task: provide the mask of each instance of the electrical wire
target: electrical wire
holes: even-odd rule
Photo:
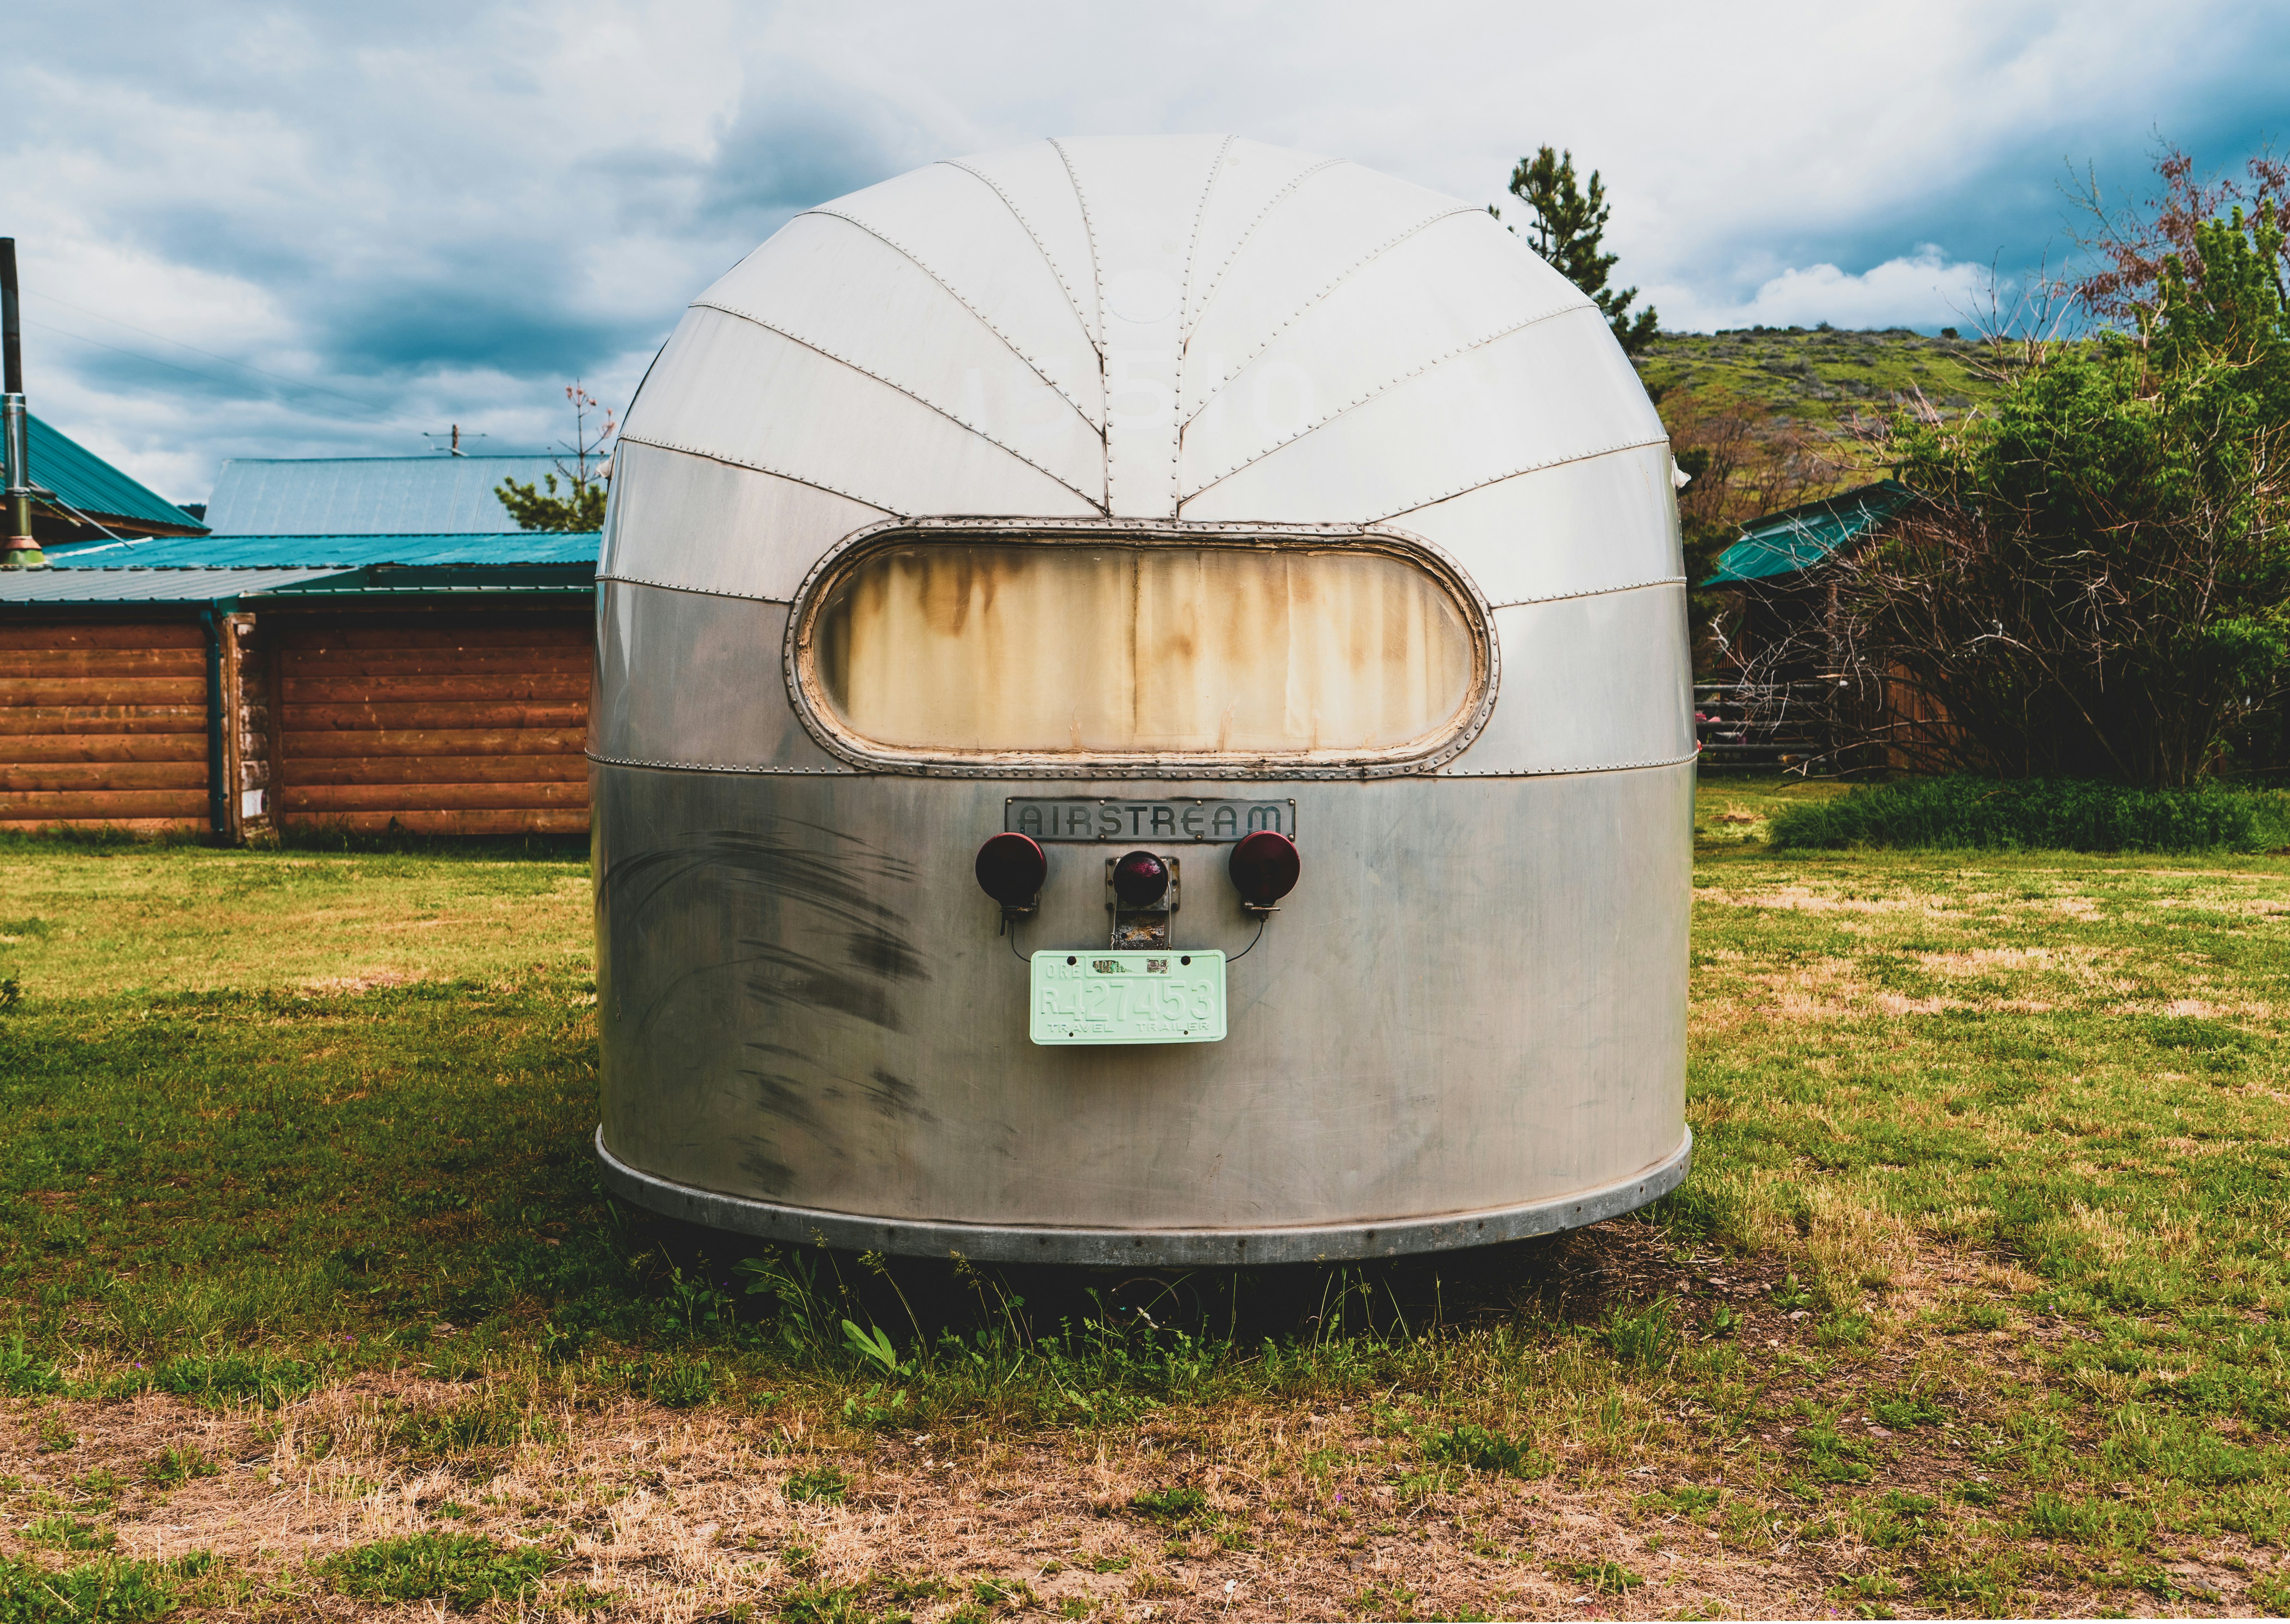
[[[1246,956],[1262,940],[1269,913],[1259,916],[1258,930],[1248,947],[1227,961],[1228,964],[1237,962],[1238,958]]]

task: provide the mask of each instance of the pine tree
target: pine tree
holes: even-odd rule
[[[1600,252],[1609,213],[1599,172],[1590,172],[1586,195],[1577,177],[1571,153],[1544,146],[1531,159],[1522,158],[1515,167],[1508,188],[1534,213],[1529,240],[1535,252],[1593,300],[1627,354],[1637,354],[1658,335],[1658,314],[1651,305],[1633,316],[1628,308],[1638,295],[1637,287],[1610,292],[1607,282],[1619,256]]]

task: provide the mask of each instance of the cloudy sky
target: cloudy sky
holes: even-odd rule
[[[2262,4],[162,4],[29,7],[11,13],[0,234],[16,236],[24,272],[28,392],[34,410],[178,500],[201,500],[227,456],[416,453],[455,421],[486,450],[536,450],[570,429],[561,388],[576,375],[609,404],[623,402],[687,300],[799,209],[936,158],[1048,135],[1221,131],[1342,156],[1472,201],[1501,201],[1512,160],[1544,141],[1569,148],[1607,179],[1620,278],[1643,286],[1671,329],[1770,324],[1961,325],[1979,319],[1988,267],[2013,277],[2072,252],[2070,164],[2134,197],[2158,137],[2223,170],[2278,138],[2290,65],[2290,11]]]

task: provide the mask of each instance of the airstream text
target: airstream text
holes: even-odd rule
[[[1263,829],[1296,839],[1295,803],[1292,800],[1192,799],[1131,800],[1013,797],[1005,803],[1005,831],[1024,834],[1038,841],[1082,842],[1160,839],[1167,842],[1230,843]]]

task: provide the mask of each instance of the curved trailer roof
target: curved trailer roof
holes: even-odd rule
[[[1665,537],[1672,471],[1662,427],[1596,306],[1481,208],[1340,160],[1222,136],[1056,140],[933,164],[805,212],[694,300],[640,388],[619,444],[602,578],[784,602],[821,556],[850,532],[893,516],[961,516],[1390,524],[1431,539],[1466,566],[1494,606],[1677,580]]]

